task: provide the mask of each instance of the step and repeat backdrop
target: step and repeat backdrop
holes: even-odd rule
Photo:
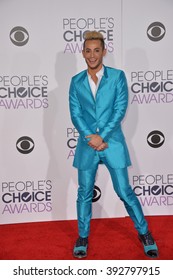
[[[41,221],[62,220],[76,219],[77,170],[72,167],[78,135],[70,119],[68,104],[68,94],[71,77],[86,68],[85,62],[81,54],[84,34],[87,30],[96,30],[103,33],[107,49],[107,54],[104,60],[104,64],[113,67],[123,69],[127,77],[129,89],[129,105],[126,116],[123,122],[123,128],[131,155],[132,165],[129,169],[129,177],[131,185],[139,199],[146,215],[173,215],[173,132],[172,128],[173,110],[173,65],[172,54],[173,42],[172,31],[173,21],[172,17],[173,9],[173,0],[110,0],[106,1],[99,0],[83,2],[79,0],[68,1],[54,0],[7,0],[0,2],[0,120],[0,224]],[[93,196],[93,218],[114,217],[122,217],[127,215],[123,205],[114,192],[108,172],[104,166],[100,166],[97,174]]]

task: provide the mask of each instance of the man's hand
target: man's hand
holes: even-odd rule
[[[86,138],[90,138],[90,142],[89,140],[88,145],[94,149],[96,149],[103,143],[103,139],[97,134],[90,134],[92,135],[87,135]]]
[[[106,149],[107,147],[108,149],[108,144],[104,142],[98,147],[97,148],[96,150],[98,151],[102,151]]]

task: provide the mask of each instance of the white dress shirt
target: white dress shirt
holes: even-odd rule
[[[104,68],[102,65],[102,67],[96,74],[96,75],[98,79],[97,83],[96,85],[92,78],[90,74],[88,72],[88,78],[91,90],[95,99],[97,91],[97,90],[99,86],[101,80],[104,73]]]

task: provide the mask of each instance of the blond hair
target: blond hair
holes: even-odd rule
[[[86,31],[84,35],[84,43],[83,48],[85,48],[85,42],[88,40],[100,40],[100,41],[102,45],[103,49],[105,49],[105,45],[104,38],[102,34],[102,33],[99,32],[94,30],[95,31]]]

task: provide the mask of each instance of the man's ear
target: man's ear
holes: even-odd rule
[[[104,57],[107,53],[107,51],[106,47],[103,51],[103,55]]]

